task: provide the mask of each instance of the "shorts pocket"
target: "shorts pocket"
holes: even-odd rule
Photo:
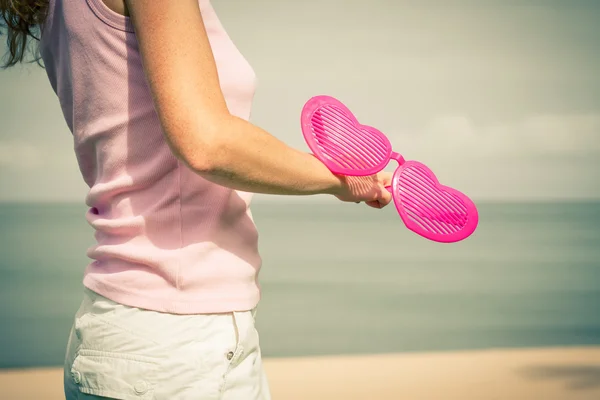
[[[75,358],[71,370],[71,377],[81,393],[123,400],[148,400],[153,398],[157,377],[158,363],[156,359],[144,356],[109,352],[87,349],[80,349]]]
[[[233,322],[235,334],[235,348],[226,355],[228,360],[222,380],[220,392],[222,398],[245,398],[252,399],[257,398],[253,395],[248,394],[257,390],[260,386],[258,379],[262,370],[262,365],[260,362],[260,351],[257,332],[254,325],[254,316],[252,312],[233,312]],[[241,396],[242,392],[246,393],[249,395]]]

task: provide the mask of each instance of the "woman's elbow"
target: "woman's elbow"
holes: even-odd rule
[[[197,131],[201,133],[189,134],[187,138],[180,140],[174,152],[186,165],[200,175],[211,174],[220,169],[225,155],[223,142],[224,132],[224,124],[211,124],[213,125],[200,127]]]

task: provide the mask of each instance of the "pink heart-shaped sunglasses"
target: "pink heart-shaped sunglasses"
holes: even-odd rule
[[[313,154],[335,174],[351,176],[366,176],[375,174],[384,169],[391,159],[397,160],[399,166],[394,173],[390,189],[397,210],[408,229],[432,241],[447,243],[455,242],[465,239],[475,231],[478,223],[478,211],[472,200],[462,193],[452,188],[441,185],[432,171],[425,165],[416,161],[405,161],[402,155],[392,151],[391,143],[383,133],[373,127],[361,125],[349,109],[335,98],[328,96],[315,96],[308,101],[303,108],[301,118],[301,126],[304,137]]]

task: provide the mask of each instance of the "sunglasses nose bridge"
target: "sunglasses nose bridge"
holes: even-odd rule
[[[398,153],[392,151],[390,157],[391,159],[395,160],[401,165],[405,163],[405,160],[403,156]]]

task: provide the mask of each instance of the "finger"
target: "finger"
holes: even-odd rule
[[[368,201],[364,203],[368,205],[371,207],[380,209],[386,206],[392,201],[392,197],[390,193],[386,190],[387,191],[384,191],[380,197],[374,200]]]
[[[382,206],[378,200],[371,200],[373,201],[368,201],[364,203],[370,207],[379,209],[383,207]]]
[[[387,206],[392,200],[392,195],[390,190],[384,190],[383,192],[382,190],[382,195],[378,200],[378,201],[382,208],[383,207]]]

